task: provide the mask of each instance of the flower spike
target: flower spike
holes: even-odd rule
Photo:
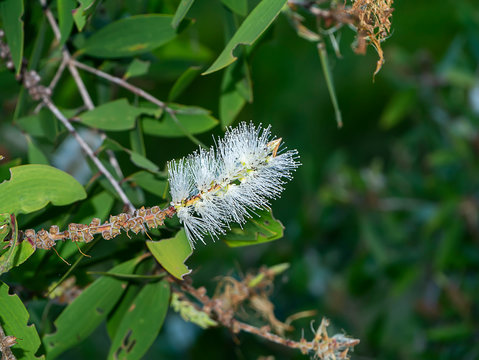
[[[292,178],[291,173],[300,165],[297,151],[281,148],[282,138],[273,139],[269,127],[265,128],[242,122],[235,128],[228,128],[223,139],[217,139],[216,145],[208,150],[200,149],[188,157],[168,164],[170,191],[172,199],[171,204],[184,227],[192,247],[198,240],[204,242],[205,234],[216,238],[230,228],[231,223],[243,224],[255,209],[267,209],[270,205],[269,200],[279,197],[284,188],[283,185]]]

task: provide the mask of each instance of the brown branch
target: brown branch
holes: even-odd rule
[[[212,299],[207,296],[205,288],[201,288],[197,289],[185,282],[180,282],[170,277],[170,281],[176,283],[183,291],[197,300],[201,305],[201,310],[225,327],[229,328],[235,333],[242,331],[254,334],[269,341],[294,349],[298,349],[304,354],[312,354],[318,358],[330,360],[335,359],[348,359],[348,351],[361,342],[357,339],[349,338],[342,334],[337,334],[331,337],[327,334],[327,328],[329,325],[329,321],[323,318],[320,325],[316,331],[312,341],[307,341],[303,338],[299,341],[288,339],[271,332],[268,326],[259,328],[235,319],[232,309],[225,308],[224,302],[218,299]]]
[[[88,243],[92,241],[95,235],[100,234],[104,240],[109,240],[119,235],[124,231],[128,234],[131,231],[137,234],[148,229],[156,228],[163,225],[166,217],[170,218],[176,213],[176,209],[171,206],[165,209],[161,209],[157,206],[150,208],[141,208],[135,211],[133,215],[124,213],[114,216],[110,216],[109,222],[102,224],[100,219],[94,218],[89,225],[84,224],[70,223],[67,230],[60,232],[58,226],[51,226],[48,232],[43,229],[37,232],[32,229],[25,230],[23,240],[29,241],[35,248],[48,250],[54,247],[58,241],[70,240],[74,242],[83,242]]]
[[[16,360],[16,358],[12,352],[11,347],[16,344],[16,337],[12,336],[7,336],[4,331],[0,323],[0,351],[2,354],[2,360]]]

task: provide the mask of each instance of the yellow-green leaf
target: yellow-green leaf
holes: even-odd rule
[[[0,184],[0,212],[20,214],[21,213],[27,214],[38,210],[44,207],[50,202],[54,205],[66,205],[82,199],[86,198],[86,193],[82,185],[75,180],[72,176],[62,171],[47,165],[22,165],[10,169],[11,176],[10,180],[6,180]]]
[[[246,45],[252,45],[259,37],[271,24],[281,11],[282,7],[286,4],[287,0],[262,0],[253,10],[248,16],[228,43],[224,49],[215,61],[203,74],[204,75],[217,71],[233,63],[237,58],[233,53],[236,47],[241,44]]]
[[[163,239],[159,241],[147,241],[147,245],[149,249],[158,262],[162,265],[165,270],[175,277],[182,280],[184,276],[190,274],[191,270],[185,264],[185,262],[193,252],[187,238],[184,230],[182,228],[173,238]]]
[[[87,39],[80,50],[80,52],[91,56],[103,58],[115,58],[132,56],[148,52],[166,43],[175,38],[177,31],[171,27],[172,16],[168,15],[154,14],[133,16],[116,21],[102,28]]]
[[[28,325],[29,314],[22,302],[17,295],[9,295],[9,286],[2,282],[0,282],[0,322],[6,335],[9,336],[15,336],[18,340],[17,344],[11,348],[13,353],[17,359],[36,359],[35,354],[41,343],[39,336],[34,325]]]

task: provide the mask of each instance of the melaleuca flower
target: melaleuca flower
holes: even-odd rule
[[[171,205],[175,208],[178,218],[183,225],[192,247],[197,240],[203,241],[205,234],[216,238],[227,230],[232,222],[242,224],[258,209],[266,209],[270,207],[270,200],[278,197],[284,189],[283,185],[292,178],[291,174],[299,165],[297,151],[281,149],[281,139],[272,138],[269,125],[266,129],[242,122],[237,128],[228,128],[224,137],[217,140],[216,145],[208,150],[200,149],[188,157],[168,164],[170,191],[172,199]]]

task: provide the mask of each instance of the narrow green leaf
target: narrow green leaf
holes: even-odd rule
[[[125,314],[130,307],[133,301],[141,289],[141,284],[137,282],[131,282],[128,286],[126,290],[123,294],[120,300],[118,305],[112,311],[109,315],[107,321],[107,331],[110,338],[112,340],[114,339],[117,332],[120,324]]]
[[[147,241],[147,246],[155,258],[163,267],[168,272],[175,277],[182,280],[184,276],[190,274],[191,270],[185,265],[185,261],[190,257],[193,252],[185,233],[184,229],[182,229],[172,238],[159,240],[155,242],[151,241]]]
[[[229,9],[235,13],[241,16],[246,16],[248,11],[248,1],[246,0],[221,0],[224,5]]]
[[[336,121],[339,129],[343,126],[341,112],[338,103],[334,85],[333,76],[329,64],[328,55],[326,51],[323,43],[318,43],[317,47],[322,67],[323,72],[331,100],[335,113]]]
[[[91,56],[103,58],[113,58],[126,57],[146,53],[166,43],[175,38],[177,31],[171,27],[172,16],[168,15],[151,14],[149,15],[139,15],[119,20],[106,26],[95,33],[89,38],[85,42],[80,52]]]
[[[11,348],[13,353],[17,359],[36,359],[35,354],[41,343],[39,336],[34,325],[28,325],[29,314],[22,302],[17,295],[9,295],[9,286],[0,281],[0,322],[6,335],[9,336],[14,336],[18,339],[18,343]]]
[[[11,176],[10,180],[5,181],[0,184],[0,212],[20,214],[21,213],[27,214],[38,210],[44,207],[50,202],[54,205],[66,205],[85,198],[86,194],[81,184],[76,181],[73,177],[66,173],[53,167],[45,165],[24,165],[16,167],[10,169]]]
[[[127,282],[113,277],[106,276],[102,276],[95,281],[85,290],[68,306],[65,309],[55,321],[56,332],[45,336],[43,342],[49,359],[53,359],[65,351],[82,341],[91,334],[106,317],[113,308],[121,296],[126,286]],[[110,272],[126,274],[131,274],[138,263],[139,259],[133,259],[112,268]]]
[[[176,81],[170,91],[168,98],[169,102],[176,100],[193,81],[200,73],[201,71],[200,67],[196,66],[192,66],[187,69]]]
[[[138,186],[147,191],[164,199],[168,198],[168,183],[166,179],[162,179],[151,173],[146,171],[139,171],[129,176],[126,180],[134,183]]]
[[[80,5],[77,9],[73,10],[73,18],[77,27],[79,31],[82,31],[86,23],[88,16],[90,16],[93,12],[100,1],[94,0],[77,0],[80,4]]]
[[[172,104],[168,104],[171,108],[177,111],[176,116],[178,122],[175,121],[171,114],[165,113],[162,119],[158,120],[147,117],[143,117],[142,121],[143,129],[146,134],[167,137],[185,137],[185,131],[190,134],[195,134],[202,133],[211,129],[218,124],[218,120],[211,116],[209,111],[198,107],[186,106]]]
[[[238,30],[215,61],[202,75],[206,75],[219,70],[233,63],[237,58],[233,53],[236,47],[241,44],[246,45],[252,45],[259,37],[271,24],[278,15],[284,5],[286,4],[287,0],[262,0],[252,11],[241,25]]]
[[[130,105],[124,97],[101,105],[92,110],[83,113],[78,116],[81,120],[82,123],[94,128],[112,131],[118,131],[132,129],[135,125],[135,120],[137,116],[146,111],[146,110]]]
[[[61,35],[60,46],[63,46],[69,37],[72,30],[74,21],[73,18],[73,11],[77,3],[77,0],[57,0],[58,18],[60,33]]]
[[[159,281],[161,282],[150,283],[145,285],[138,294],[125,314],[117,330],[109,352],[108,359],[140,359],[148,350],[156,338],[163,324],[168,309],[170,298],[170,289],[168,281]]]
[[[24,26],[22,18],[24,11],[24,4],[23,0],[4,0],[0,2],[0,12],[7,43],[10,49],[12,60],[16,70],[16,74],[20,73],[23,58],[24,36]]]
[[[29,136],[27,136],[28,148],[28,162],[31,164],[40,164],[49,165],[49,161],[45,155],[41,150],[33,141]]]
[[[56,120],[50,111],[44,108],[38,114],[30,115],[24,117],[18,118],[15,122],[20,128],[31,136],[44,138],[53,141],[56,137],[58,132]]]
[[[284,228],[281,222],[274,218],[271,211],[263,210],[261,211],[256,211],[258,216],[254,215],[248,222],[241,227],[239,226],[233,226],[232,228],[222,239],[231,247],[238,247],[242,246],[255,245],[279,239],[283,237]]]
[[[145,157],[131,150],[124,147],[117,142],[111,139],[107,138],[103,143],[103,147],[108,148],[115,151],[123,151],[130,155],[130,160],[137,166],[145,169],[151,171],[155,172],[159,170],[158,166],[154,163]]]
[[[123,77],[124,79],[128,79],[132,77],[141,76],[147,74],[150,66],[150,62],[148,61],[143,61],[137,58],[135,58],[130,64],[126,72]]]
[[[415,90],[408,91],[404,91],[398,92],[392,96],[392,97],[386,105],[381,115],[380,122],[380,126],[384,129],[391,129],[402,121],[415,106],[417,102],[417,94]]]
[[[236,117],[247,102],[251,102],[253,98],[251,81],[248,67],[244,59],[237,62],[225,70],[222,82],[219,109],[221,123],[224,128],[232,124]]]
[[[195,0],[181,0],[181,1],[175,13],[171,23],[171,25],[175,30],[179,25],[180,23],[184,18],[192,5],[194,1]]]

